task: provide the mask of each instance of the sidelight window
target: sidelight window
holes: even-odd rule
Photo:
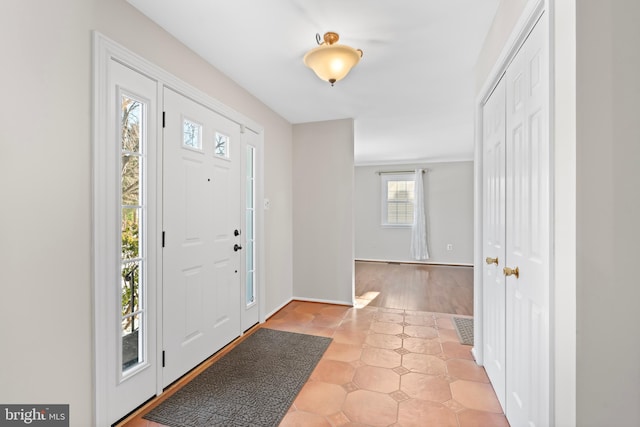
[[[146,104],[132,96],[122,94],[121,99],[120,133],[121,137],[120,190],[121,207],[120,211],[121,233],[120,280],[118,284],[121,304],[119,313],[121,334],[120,346],[121,364],[121,375],[125,376],[141,364],[145,363],[146,352],[144,344],[146,340],[145,334],[146,316],[145,285],[146,250],[144,242],[145,216],[143,181],[145,162],[144,144],[145,138]]]
[[[246,214],[245,235],[246,254],[245,297],[245,304],[248,306],[254,303],[256,299],[255,262],[255,221],[256,217],[255,212],[255,148],[251,146],[247,146],[246,161]]]

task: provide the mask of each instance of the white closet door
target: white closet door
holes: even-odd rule
[[[512,426],[545,426],[549,424],[549,252],[550,247],[548,94],[548,58],[547,21],[545,13],[536,25],[506,72],[507,125],[506,156],[506,266],[514,270],[518,269],[519,277],[513,274],[506,277],[506,361],[507,365],[506,388],[506,414]]]
[[[483,314],[483,337],[485,368],[501,405],[505,409],[505,359],[506,355],[505,344],[505,277],[502,271],[505,259],[505,121],[505,82],[502,78],[483,108],[483,181],[484,185],[483,222],[483,257],[486,261],[483,267]]]

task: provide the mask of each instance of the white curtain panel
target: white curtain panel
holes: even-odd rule
[[[425,204],[424,197],[423,174],[423,169],[415,169],[415,181],[414,216],[414,220],[412,228],[411,241],[411,256],[416,260],[427,260],[429,257],[427,246],[426,225]]]

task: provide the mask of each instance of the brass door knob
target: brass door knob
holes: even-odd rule
[[[517,267],[514,268],[516,269],[513,269],[509,267],[504,267],[503,270],[504,275],[506,276],[510,276],[515,275],[516,278],[519,278],[519,268]]]
[[[493,264],[498,265],[499,261],[498,257],[494,258],[488,257],[486,259],[486,263],[489,265]]]

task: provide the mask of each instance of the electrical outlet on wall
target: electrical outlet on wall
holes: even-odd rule
[[[453,249],[453,244],[449,244],[451,243],[447,244],[447,251],[452,251]]]

